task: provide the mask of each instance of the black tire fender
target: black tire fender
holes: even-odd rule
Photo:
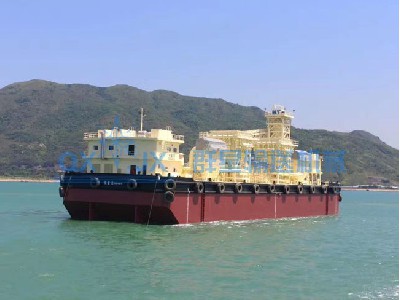
[[[204,189],[204,184],[201,182],[196,182],[194,188],[195,192],[198,193],[203,193]]]
[[[90,180],[90,185],[92,188],[96,188],[100,186],[100,182],[99,178],[95,177],[91,177]]]
[[[240,183],[236,183],[234,187],[235,193],[241,193],[243,189],[242,185]]]
[[[323,194],[327,194],[328,192],[328,188],[325,184],[324,186],[321,186],[323,193]]]
[[[253,190],[254,194],[258,194],[260,191],[260,186],[258,184],[254,184],[253,186]]]
[[[66,197],[65,196],[65,191],[63,187],[61,185],[59,188],[59,196],[62,198]]]
[[[167,203],[172,203],[174,200],[174,193],[171,191],[166,191],[164,194],[164,201],[169,202]]]
[[[222,183],[218,183],[217,188],[217,192],[221,194],[225,192],[225,185]]]
[[[302,194],[303,192],[303,186],[302,185],[298,185],[297,188],[297,192],[298,194]]]
[[[135,190],[137,187],[137,181],[134,179],[130,179],[127,184],[128,191],[129,190]]]
[[[165,190],[167,191],[171,191],[175,189],[176,187],[176,182],[172,179],[167,179],[164,183]]]
[[[289,194],[290,192],[290,187],[287,185],[285,185],[284,188],[283,192],[285,193],[283,194]]]
[[[270,191],[271,193],[275,193],[276,189],[275,184],[271,184],[273,185],[270,185]]]

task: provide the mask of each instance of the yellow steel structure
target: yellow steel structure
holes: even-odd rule
[[[265,113],[266,119],[266,128],[254,130],[214,130],[200,133],[199,138],[210,142],[221,141],[225,143],[226,147],[214,147],[200,150],[195,147],[191,150],[187,167],[183,170],[183,176],[192,177],[196,180],[202,180],[227,182],[246,182],[278,184],[298,184],[321,185],[321,159],[318,154],[308,153],[304,151],[295,151],[299,143],[291,138],[291,123],[294,116],[292,112],[287,112],[283,105],[274,105],[271,111]]]

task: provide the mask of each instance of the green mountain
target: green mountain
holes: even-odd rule
[[[79,154],[86,149],[82,139],[84,132],[95,131],[99,128],[112,128],[116,121],[122,127],[138,127],[139,116],[138,111],[142,107],[146,110],[145,129],[172,127],[176,133],[185,135],[185,145],[182,150],[187,153],[194,144],[199,132],[215,129],[251,129],[262,128],[266,125],[263,111],[256,107],[248,107],[230,103],[224,100],[185,96],[170,91],[160,90],[149,92],[125,85],[118,85],[110,87],[98,87],[81,84],[61,84],[39,80],[12,84],[0,89],[0,176],[28,176],[51,177],[56,175],[56,165],[61,154],[67,151]],[[299,140],[301,150],[316,150],[345,151],[345,162],[346,174],[324,174],[325,179],[340,180],[345,184],[365,184],[373,182],[398,185],[398,159],[399,151],[383,143],[379,138],[364,131],[354,131],[347,133],[322,130],[306,130],[293,128],[292,134],[294,139]]]

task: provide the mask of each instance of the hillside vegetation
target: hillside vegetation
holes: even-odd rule
[[[39,80],[12,84],[0,89],[0,176],[25,176],[48,177],[56,176],[56,165],[61,154],[67,151],[79,154],[86,148],[82,139],[84,132],[95,131],[100,128],[112,128],[117,121],[122,127],[138,127],[139,110],[142,106],[146,110],[145,129],[172,127],[176,133],[185,135],[185,144],[182,150],[187,153],[194,144],[199,132],[215,129],[252,129],[265,127],[265,118],[262,110],[256,107],[248,107],[230,103],[221,99],[214,99],[184,96],[170,91],[160,90],[149,92],[125,85],[118,85],[110,87],[98,87],[80,84],[61,84]],[[398,185],[398,150],[387,145],[378,138],[365,131],[353,131],[349,133],[331,132],[324,130],[305,130],[293,128],[292,134],[294,139],[299,140],[301,149],[345,150],[345,174],[324,174],[325,179],[340,180],[345,184],[360,184],[373,182]]]

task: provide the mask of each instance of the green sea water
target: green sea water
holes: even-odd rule
[[[265,220],[246,222],[226,222],[180,226],[147,226],[124,223],[72,221],[58,196],[57,184],[37,183],[0,183],[0,299],[398,299],[398,236],[398,193],[356,192],[343,192],[340,216],[299,219]]]

